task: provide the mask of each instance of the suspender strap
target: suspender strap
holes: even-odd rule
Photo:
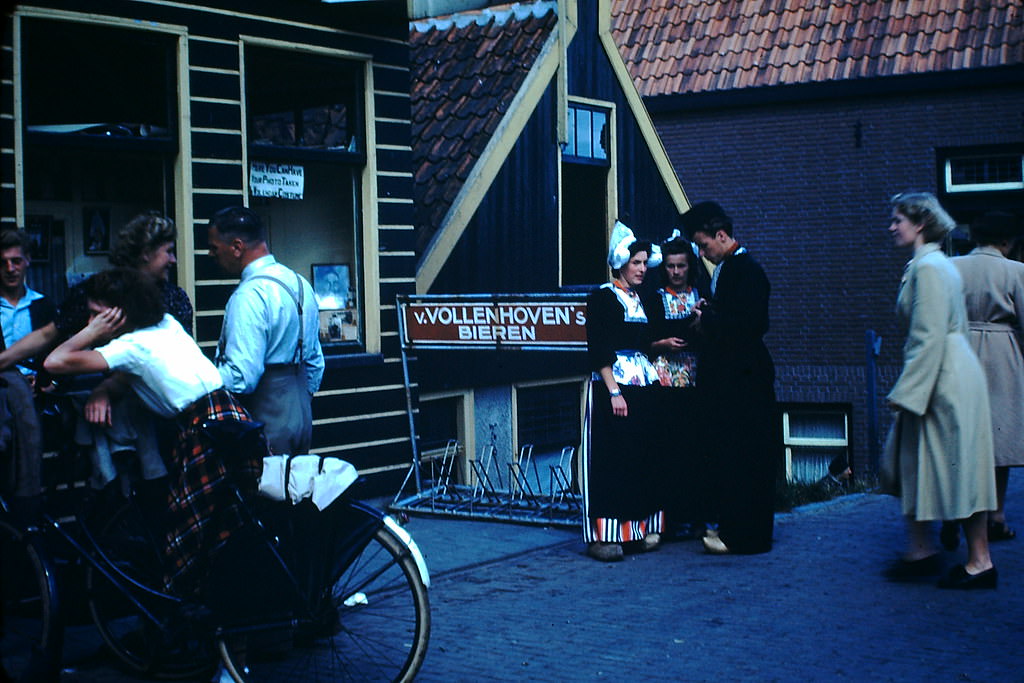
[[[291,296],[297,307],[299,322],[299,331],[295,364],[301,364],[303,357],[304,329],[303,302],[302,304],[303,295],[302,282],[300,276],[296,273],[296,282],[298,294],[294,293],[283,281],[273,276],[266,274],[256,274],[251,279],[265,279],[275,282]]]

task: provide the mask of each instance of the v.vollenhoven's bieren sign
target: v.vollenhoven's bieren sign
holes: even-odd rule
[[[423,296],[418,300],[399,301],[404,345],[418,347],[519,347],[586,348],[586,303],[581,300],[545,300],[541,297],[520,299],[484,300],[477,298],[462,300],[448,296],[441,301],[424,300]]]
[[[250,169],[250,191],[253,197],[268,197],[298,200],[303,199],[304,187],[304,167],[295,165],[266,163],[260,162],[252,162]]]

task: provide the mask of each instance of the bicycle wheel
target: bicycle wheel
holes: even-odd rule
[[[0,679],[18,681],[41,680],[56,676],[59,668],[62,640],[62,626],[57,607],[57,587],[54,573],[46,557],[38,548],[35,541],[7,522],[0,521]]]
[[[96,543],[104,556],[96,559],[114,578],[106,576],[94,565],[87,566],[86,577],[90,612],[101,635],[122,666],[131,672],[164,679],[186,679],[199,677],[213,670],[217,658],[211,631],[198,625],[183,602],[162,592],[162,544],[147,527],[143,516],[134,504],[130,503],[116,512],[96,538]],[[139,604],[150,614],[145,615]]]
[[[227,670],[240,683],[285,683],[292,681],[307,683],[323,683],[339,681],[411,681],[423,662],[429,637],[430,617],[427,589],[410,546],[412,540],[399,528],[379,527],[364,549],[321,596],[312,623],[301,623],[292,630],[289,647],[263,647],[257,634],[250,635],[244,650],[237,643],[218,642]]]

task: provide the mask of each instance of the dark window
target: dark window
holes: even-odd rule
[[[333,58],[254,47],[246,50],[247,105],[251,123],[248,133],[250,146],[261,147],[289,148],[340,152],[362,152],[360,95],[362,91],[361,78],[354,64]]]
[[[459,436],[458,413],[461,403],[461,397],[450,397],[441,399],[421,400],[418,415],[416,422],[421,452],[427,452],[445,448],[449,440],[457,440]]]
[[[951,157],[947,160],[946,179],[946,188],[948,192],[988,191],[995,190],[1011,190],[1024,188],[1024,155],[1019,154],[997,154],[982,156]]]
[[[108,266],[108,255],[120,228],[141,211],[156,210],[173,217],[174,201],[173,164],[177,153],[176,50],[177,37],[154,31],[28,18],[21,23],[22,111],[25,144],[24,163],[25,213],[40,232],[40,253],[34,256],[32,271],[33,285],[59,300],[65,292],[67,284]]]
[[[576,383],[567,383],[517,389],[518,441],[520,446],[531,444],[539,451],[556,450],[566,446],[578,447],[580,437],[580,385]]]
[[[360,215],[360,177],[365,165],[363,123],[363,62],[264,47],[247,47],[245,66],[248,149],[250,158],[250,204],[266,221],[271,249],[278,260],[311,279],[321,308],[320,341],[337,352],[362,350],[364,318]]]
[[[562,163],[562,242],[561,285],[591,285],[603,282],[607,277],[607,207],[606,190],[608,170],[600,166],[570,163]]]

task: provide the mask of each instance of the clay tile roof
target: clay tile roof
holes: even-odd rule
[[[419,245],[423,247],[438,228],[491,138],[557,22],[555,2],[546,1],[495,6],[482,10],[411,22],[410,26],[413,159],[416,206],[416,224]]]
[[[612,34],[642,96],[728,90],[774,85],[950,71],[1024,63],[1024,8],[1019,0],[805,0],[799,4],[790,0],[612,0]]]

